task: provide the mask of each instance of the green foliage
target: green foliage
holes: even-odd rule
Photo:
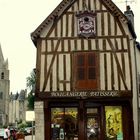
[[[34,103],[35,97],[32,93],[31,91],[30,93],[29,93],[27,98],[28,102],[27,106],[29,110],[34,110]]]
[[[35,95],[34,94],[35,90],[36,76],[34,69],[30,74],[30,76],[25,79],[27,80],[26,85],[27,87],[30,91],[27,98],[28,102],[28,106],[27,104],[28,110],[34,110],[34,105]]]
[[[31,90],[29,91],[33,93],[35,89],[36,78],[36,74],[35,74],[34,70],[29,74],[31,75],[26,78],[27,81],[26,84],[27,88],[28,88]]]
[[[27,124],[22,122],[23,123],[18,124],[18,129],[21,129],[27,127]]]

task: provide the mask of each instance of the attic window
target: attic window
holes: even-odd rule
[[[95,36],[96,34],[96,13],[92,11],[80,11],[76,14],[77,20],[77,26],[78,32],[78,36],[82,36],[86,37],[86,38]]]

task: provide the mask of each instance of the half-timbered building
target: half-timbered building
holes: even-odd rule
[[[124,15],[121,11],[111,0],[63,0],[55,9],[40,25],[31,35],[33,41],[37,49],[36,74],[36,87],[35,94],[36,98],[35,105],[36,131],[36,140],[116,140],[138,140],[138,101],[136,55],[136,36],[133,25],[133,13],[129,7],[128,8]]]

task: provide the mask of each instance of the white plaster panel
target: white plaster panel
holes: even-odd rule
[[[41,72],[40,79],[40,90],[42,90],[44,82],[44,73],[45,59],[45,55],[41,55],[41,67],[40,74]]]
[[[130,89],[131,91],[131,82],[130,71],[129,62],[129,58],[128,53],[126,53],[124,54],[125,60],[125,65],[126,63],[125,67],[126,65],[125,69],[126,81],[129,91]]]
[[[96,47],[95,40],[91,40],[91,48],[92,50],[96,50]]]
[[[107,13],[104,13],[104,29],[105,35],[108,35],[108,17]]]
[[[72,25],[76,23],[73,23],[72,16],[73,15],[68,15],[68,20],[69,18],[68,23],[67,27],[68,26],[67,28],[70,29],[71,29],[70,31],[69,29],[68,33],[68,36],[71,37],[71,36],[72,31],[71,27],[72,29]]]
[[[47,52],[51,52],[52,51],[52,47],[51,40],[48,40],[47,43]]]
[[[71,51],[74,51],[75,49],[74,40],[71,40]]]
[[[97,13],[97,35],[100,36],[101,36],[101,13]]]
[[[59,55],[59,67],[60,65],[59,70],[59,81],[64,80],[64,68],[63,59],[63,55]],[[63,84],[60,83],[59,86],[60,84],[60,90],[63,91]]]
[[[114,65],[113,63],[114,67],[114,86],[117,91],[118,89],[118,73],[116,61],[114,57],[114,54],[113,56],[113,61]]]
[[[67,29],[66,20],[66,16],[65,14],[62,18],[64,19],[62,19],[63,21],[63,36],[66,36],[66,27]]]
[[[104,62],[104,53],[100,53],[100,86],[101,90],[105,90],[105,81],[104,83],[105,79],[105,75]]]
[[[100,1],[98,0],[96,0],[96,10],[100,10]]]
[[[46,48],[46,41],[44,40],[42,40],[42,43],[41,48],[42,46],[41,52],[45,52]]]
[[[112,88],[111,86],[112,84],[111,78],[112,80],[111,73],[111,60],[110,53],[108,54],[107,52],[107,77],[108,85],[107,83],[108,88],[106,89],[111,90]]]
[[[111,31],[111,35],[115,35],[115,23],[114,18],[109,12],[110,16],[110,20],[111,28],[110,26]]]
[[[77,40],[77,50],[79,50],[80,52],[81,48],[81,40]]]
[[[86,40],[88,39],[84,40],[84,50],[88,50],[89,46],[88,45],[88,40]]]
[[[64,40],[64,51],[67,52],[68,50],[69,45],[68,44],[68,40]]]
[[[60,19],[57,24],[57,34],[59,38],[61,35],[61,29],[62,31],[61,24],[62,24]]]
[[[56,57],[55,59],[52,70],[53,76],[53,81],[52,85],[53,83],[52,87],[53,91],[57,91],[57,83],[56,85],[57,79],[56,80],[57,77],[57,73],[56,75],[57,70],[56,61]]]

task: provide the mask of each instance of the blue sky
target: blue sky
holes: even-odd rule
[[[6,60],[8,58],[9,63],[10,77],[10,92],[16,93],[18,91],[19,93],[21,89],[26,89],[26,76],[27,78],[34,67],[35,69],[36,53],[36,49],[34,45],[31,40],[30,35],[44,20],[61,1],[62,0],[0,0],[0,42],[2,49],[4,57]],[[138,1],[130,4],[135,16],[135,26],[137,37],[138,35],[137,41],[140,41],[140,25],[139,27],[140,19],[139,21],[140,17],[139,11],[140,7],[140,1],[136,0]],[[116,3],[122,11],[124,11],[126,6],[125,7],[125,3],[120,3],[124,0],[112,0],[118,3]]]

